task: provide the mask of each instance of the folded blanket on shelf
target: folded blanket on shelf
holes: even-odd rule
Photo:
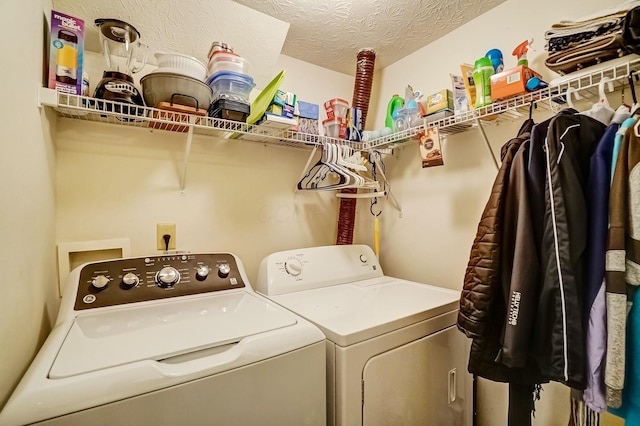
[[[546,59],[545,64],[548,68],[560,74],[567,74],[589,66],[590,66],[628,54],[623,45],[622,34],[613,34],[604,36],[585,42],[571,48],[552,53]]]
[[[554,52],[574,47],[578,44],[586,42],[600,36],[620,33],[623,28],[625,15],[634,8],[640,6],[640,0],[632,0],[621,4],[613,8],[603,10],[576,20],[562,20],[557,23],[553,24],[549,30],[545,32],[545,37],[546,43],[545,48],[550,52]]]

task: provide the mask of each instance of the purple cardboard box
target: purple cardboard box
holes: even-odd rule
[[[84,21],[57,11],[51,11],[48,75],[48,87],[66,93],[80,95],[82,91],[82,74],[84,50]]]

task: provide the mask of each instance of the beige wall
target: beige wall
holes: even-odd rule
[[[0,83],[3,99],[0,105],[0,144],[2,151],[0,158],[0,193],[3,201],[0,210],[0,233],[2,240],[0,247],[0,269],[2,273],[0,307],[0,408],[4,404],[48,332],[57,312],[58,301],[53,284],[57,275],[55,267],[55,155],[49,132],[48,119],[38,108],[38,88],[42,83],[42,47],[43,31],[46,26],[45,17],[51,7],[49,0],[26,3],[19,0],[3,0],[0,4],[0,37],[3,41],[2,53],[3,57],[2,76]]]
[[[7,0],[0,4],[3,39],[15,39],[14,33],[21,33],[20,43],[6,43],[9,54],[21,58],[20,67],[4,68],[3,89],[14,102],[0,106],[3,119],[2,146],[8,148],[0,161],[0,183],[8,208],[0,209],[7,243],[3,245],[0,267],[18,280],[6,280],[0,311],[3,364],[0,368],[0,405],[2,404],[42,341],[57,308],[55,276],[55,243],[129,237],[133,256],[155,253],[156,222],[176,222],[178,248],[191,251],[230,250],[243,258],[250,280],[254,280],[260,258],[272,251],[302,246],[334,244],[338,204],[333,194],[293,192],[310,150],[195,136],[188,169],[186,190],[181,194],[179,184],[185,141],[184,135],[72,121],[41,118],[35,103],[41,70],[40,50],[43,27],[43,10],[34,11],[17,0]],[[496,171],[483,142],[474,130],[444,141],[445,167],[421,170],[416,144],[409,143],[387,158],[387,171],[402,212],[385,202],[381,223],[381,260],[387,274],[459,289],[479,217]],[[381,128],[388,98],[409,83],[426,94],[449,86],[449,72],[458,72],[459,63],[472,61],[494,46],[506,53],[507,67],[513,59],[507,55],[520,41],[534,36],[536,52],[530,56],[532,66],[543,73],[542,31],[559,18],[580,16],[618,2],[610,0],[553,2],[545,0],[524,10],[522,0],[512,0],[390,67],[375,72],[376,104],[371,106],[368,128]],[[336,96],[352,99],[353,78],[280,55],[277,68],[288,70],[282,88],[296,92],[302,99],[319,103]],[[506,423],[507,397],[505,387],[484,381],[479,385],[479,426],[498,426]],[[535,425],[566,425],[568,394],[561,386],[547,385],[538,408]],[[372,221],[367,201],[359,201],[355,243],[372,243]],[[495,150],[518,129],[519,122],[486,129]],[[48,131],[52,131],[57,144],[54,151]],[[46,12],[50,7],[49,0],[42,0]],[[91,75],[93,86],[100,76]]]
[[[336,237],[338,203],[334,193],[304,192],[293,193],[311,150],[281,147],[260,143],[195,136],[187,172],[186,189],[182,193],[179,186],[187,135],[128,128],[64,119],[58,121],[57,142],[57,242],[70,242],[119,238],[130,238],[132,256],[156,253],[156,223],[177,224],[177,246],[178,250],[201,251],[224,250],[234,252],[243,260],[250,280],[255,280],[260,260],[270,252],[304,246],[334,244]],[[346,97],[353,89],[353,78],[284,56],[279,56],[277,69],[285,69],[287,73],[280,87],[297,93],[306,101],[322,103],[327,95]],[[92,86],[98,83],[100,72],[100,56],[89,54]]]
[[[402,207],[402,215],[387,202],[381,220],[381,263],[387,274],[457,289],[461,288],[471,245],[496,172],[494,164],[478,131],[471,130],[448,138],[443,145],[445,167],[422,169],[417,144],[409,141],[388,158],[387,168],[393,191]],[[511,52],[521,41],[534,37],[534,51],[529,54],[530,65],[548,79],[553,76],[544,66],[544,31],[560,19],[577,18],[620,3],[616,0],[583,0],[525,2],[521,0],[509,0],[453,32],[384,69],[378,82],[376,118],[368,127],[379,128],[383,126],[387,103],[393,93],[403,93],[407,83],[427,94],[451,87],[450,73],[459,74],[459,64],[472,63],[492,48],[500,48],[505,56],[505,67],[513,67],[516,61]],[[478,396],[480,426],[506,426],[507,398],[506,386],[480,380]],[[534,424],[540,426],[567,425],[568,413],[568,390],[561,384],[544,385],[542,400],[538,403]],[[486,131],[495,153],[499,153],[500,146],[517,133],[521,120],[487,127]],[[372,220],[363,202],[359,208],[358,230],[361,240],[371,241]],[[535,118],[540,120],[547,117],[537,112]]]

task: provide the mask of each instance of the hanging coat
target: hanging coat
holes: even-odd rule
[[[544,144],[546,165],[545,184],[545,207],[541,253],[542,282],[535,329],[534,348],[538,365],[543,375],[550,380],[562,382],[575,389],[584,389],[586,383],[585,372],[585,349],[582,307],[582,295],[587,226],[586,221],[586,185],[589,173],[590,158],[605,130],[604,124],[590,117],[580,114],[566,114],[553,117]]]
[[[607,344],[605,379],[607,404],[611,407],[619,407],[621,403],[621,396],[624,380],[626,316],[632,300],[628,295],[640,284],[640,137],[636,136],[636,125],[626,131],[621,143],[610,193],[610,225],[606,257]]]
[[[615,136],[620,124],[614,123],[608,127],[591,159],[587,196],[588,216],[588,224],[584,305],[586,321],[586,341],[587,385],[583,395],[583,399],[588,408],[596,412],[602,412],[606,410],[604,383],[604,359],[606,351],[606,314],[605,291],[605,257],[609,220],[609,193],[611,174],[610,170]]]
[[[501,154],[502,164],[493,185],[491,193],[482,215],[471,251],[460,302],[457,326],[469,337],[473,337],[469,360],[469,372],[494,381],[524,384],[537,384],[545,381],[538,373],[535,365],[532,361],[521,367],[510,367],[496,360],[503,347],[504,329],[507,312],[501,277],[501,251],[506,194],[509,189],[508,181],[514,159],[523,143],[529,139],[533,121],[527,120],[522,126],[516,138],[510,140],[502,147]]]

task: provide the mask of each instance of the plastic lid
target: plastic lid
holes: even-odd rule
[[[486,57],[482,57],[475,61],[474,68],[478,68],[486,66],[490,67],[494,67],[493,66],[490,59]]]
[[[231,71],[220,71],[210,76],[207,80],[207,84],[210,84],[214,82],[219,79],[227,79],[246,82],[246,83],[253,84],[253,78],[249,75],[238,73]]]
[[[348,105],[348,101],[345,100],[340,98],[335,98],[327,101],[325,103],[329,105],[337,103],[340,103]]]

